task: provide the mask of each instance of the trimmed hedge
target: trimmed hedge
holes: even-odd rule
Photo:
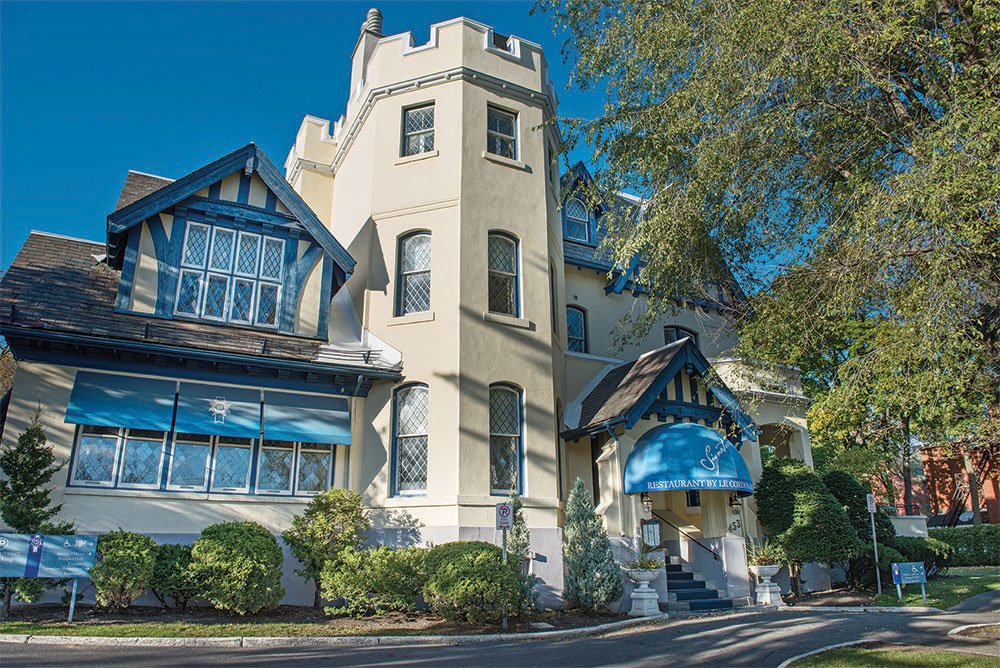
[[[215,608],[243,615],[256,613],[264,609],[277,607],[284,595],[284,590],[280,582],[284,555],[275,538],[266,528],[254,522],[228,522],[208,526],[192,547],[192,562],[190,567],[195,577],[205,584],[203,595]]]
[[[954,548],[954,554],[951,560],[951,566],[1000,566],[1000,525],[992,524],[984,524],[977,526],[930,529],[930,537],[941,541]]]
[[[339,562],[328,561],[321,572],[320,579],[322,594],[327,600],[343,600],[343,605],[327,607],[326,611],[331,614],[345,613],[352,616],[374,615],[391,611],[409,611],[415,608],[417,598],[426,583],[425,562],[428,550],[420,547],[407,547],[396,549],[382,546],[364,550],[348,547],[340,552]]]
[[[139,534],[122,530],[118,530],[99,536],[97,544],[98,561],[91,571],[91,579],[96,591],[96,599],[99,606],[122,609],[130,606],[134,598],[140,596],[148,587],[152,577],[157,550],[156,544],[152,538]]]
[[[526,612],[531,604],[526,595],[526,588],[514,564],[519,560],[508,560],[506,567],[502,562],[501,550],[495,546],[479,542],[475,545],[451,548],[444,553],[459,555],[452,561],[435,561],[436,571],[429,577],[424,589],[424,595],[433,612],[451,621],[481,625],[498,623],[504,615],[518,616]]]
[[[174,544],[165,544],[158,547],[150,585],[151,589],[164,608],[168,608],[167,599],[172,599],[174,609],[185,609],[189,600],[201,593],[201,587],[190,566],[192,559],[192,549],[190,545]]]
[[[948,568],[951,563],[955,550],[948,544],[934,538],[927,538],[896,536],[896,547],[909,562],[923,562],[927,576],[932,577]]]
[[[453,563],[468,555],[474,555],[484,551],[495,553],[498,558],[502,557],[502,549],[492,544],[481,541],[456,541],[435,546],[430,549],[426,555],[425,566],[426,574],[430,577],[437,573],[442,566]]]

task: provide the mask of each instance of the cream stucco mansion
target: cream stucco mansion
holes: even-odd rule
[[[625,351],[613,351],[610,333],[620,318],[645,304],[627,269],[613,267],[598,251],[603,209],[591,209],[572,193],[589,175],[582,165],[559,174],[555,95],[540,46],[462,17],[432,26],[428,44],[417,45],[410,34],[383,36],[380,13],[371,11],[353,51],[351,90],[345,115],[334,122],[307,115],[281,172],[253,143],[176,180],[130,171],[101,241],[89,241],[32,232],[0,285],[0,329],[19,359],[3,437],[10,444],[41,404],[49,441],[68,463],[54,482],[54,499],[82,532],[135,529],[163,541],[191,541],[207,524],[234,519],[254,519],[279,534],[315,493],[333,485],[358,490],[372,510],[374,542],[428,544],[460,539],[494,540],[494,505],[513,490],[522,495],[532,538],[532,571],[544,581],[546,601],[556,602],[562,586],[561,527],[568,490],[578,477],[587,482],[613,539],[636,537],[645,521],[656,521],[671,556],[701,573],[713,597],[740,599],[748,594],[744,540],[757,534],[752,486],[760,474],[762,445],[811,463],[803,394],[795,369],[763,377],[738,373],[725,301],[689,303]],[[289,602],[309,601],[311,589],[285,565]],[[629,195],[608,195],[608,206],[636,207]],[[709,381],[712,367],[727,384]]]

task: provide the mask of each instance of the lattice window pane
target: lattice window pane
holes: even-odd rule
[[[236,272],[245,275],[257,275],[260,239],[259,235],[240,233],[238,248],[236,259]]]
[[[180,486],[202,488],[206,486],[207,467],[210,450],[209,444],[181,443],[174,443],[169,480],[170,484]]]
[[[257,478],[257,489],[271,491],[291,491],[291,477],[293,462],[293,449],[264,448],[261,452]]]
[[[143,440],[128,438],[125,442],[118,484],[129,485],[155,486],[159,480],[162,446],[162,440]]]
[[[175,308],[177,313],[196,315],[198,311],[200,301],[201,285],[201,274],[198,272],[182,271]]]
[[[426,434],[429,409],[429,394],[427,388],[417,386],[403,389],[397,395],[397,433],[404,436]]]
[[[408,274],[402,276],[402,292],[400,310],[402,315],[413,313],[425,312],[430,310],[430,286],[431,276],[429,271],[420,273]]]
[[[513,159],[516,157],[516,118],[514,114],[490,107],[488,111],[487,136],[487,152]]]
[[[490,273],[488,278],[489,302],[489,312],[511,315],[516,315],[515,277],[510,275]]]
[[[261,266],[260,275],[265,278],[269,278],[277,280],[281,278],[281,274],[283,261],[284,243],[282,240],[273,238],[265,238],[261,262]]]
[[[567,324],[568,344],[571,351],[583,353],[587,352],[586,347],[586,330],[584,313],[578,309],[574,308],[567,308],[566,314],[567,318]]]
[[[589,217],[587,209],[585,205],[578,199],[574,198],[567,201],[565,207],[566,217],[577,220],[587,221]]]
[[[213,242],[209,265],[211,269],[229,272],[232,266],[233,252],[235,242],[236,232],[232,230],[221,228],[215,228],[213,235]]]
[[[297,489],[301,492],[319,492],[324,491],[329,487],[332,459],[330,450],[320,452],[300,450]]]
[[[493,132],[513,138],[515,129],[515,114],[491,107],[488,110],[488,131]]]
[[[191,224],[187,227],[185,243],[183,254],[183,263],[192,266],[204,267],[208,248],[208,228],[200,225]]]
[[[406,136],[405,149],[404,155],[416,155],[434,150],[434,135],[433,131],[428,131]]]
[[[406,134],[410,134],[421,131],[432,130],[434,126],[434,105],[428,105],[417,108],[413,108],[405,110],[405,130]]]
[[[410,436],[397,439],[396,488],[398,492],[403,493],[422,491],[426,490],[427,474],[427,452],[428,440],[427,436]]]
[[[258,299],[257,314],[256,320],[258,324],[274,325],[276,322],[276,316],[278,305],[278,286],[265,284],[260,284]]]
[[[248,483],[251,455],[251,449],[246,447],[236,447],[219,445],[215,450],[213,488],[245,489]]]
[[[80,438],[76,456],[76,463],[74,477],[77,481],[112,483],[118,441],[117,437],[105,437],[85,435]]]
[[[518,438],[507,436],[490,436],[490,479],[491,493],[503,493],[518,490],[519,455]]]
[[[230,312],[230,319],[234,321],[243,322],[249,322],[252,318],[252,307],[254,288],[254,282],[249,280],[235,279],[232,294],[232,300]]]
[[[518,392],[500,388],[490,389],[490,433],[504,435],[520,435],[520,398]]]
[[[488,134],[487,151],[492,154],[511,159],[515,159],[515,144],[513,139],[507,138],[493,134]]]
[[[567,219],[566,226],[566,233],[568,238],[577,240],[586,241],[589,239],[589,229],[586,221],[579,221],[571,219]]]
[[[228,291],[229,277],[212,274],[209,274],[205,293],[204,314],[207,317],[221,319],[225,317],[226,300]]]
[[[431,236],[428,234],[420,234],[408,237],[402,240],[402,272],[429,271],[431,267]]]
[[[488,242],[488,267],[490,271],[494,271],[512,274],[516,272],[517,257],[516,256],[516,245],[514,241],[505,237],[499,236],[490,236]]]

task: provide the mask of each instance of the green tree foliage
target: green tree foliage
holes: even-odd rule
[[[734,275],[750,300],[728,299],[741,333],[741,356],[763,362],[793,363],[802,368],[814,403],[809,420],[818,445],[836,450],[859,447],[880,451],[906,471],[912,437],[933,441],[943,435],[980,433],[986,406],[1000,402],[1000,271],[1000,170],[995,169],[1000,146],[1000,4],[995,0],[894,1],[877,3],[759,0],[720,2],[713,0],[537,0],[568,37],[565,55],[574,63],[573,84],[606,91],[607,103],[596,119],[562,119],[568,142],[591,145],[600,192],[628,191],[643,198],[643,213],[608,216],[608,250],[619,267],[640,253],[646,261],[636,280],[651,291],[645,308],[636,308],[624,331],[643,330],[677,305],[676,296],[717,298],[720,284],[732,297]]]
[[[530,532],[525,522],[523,510],[523,504],[518,493],[512,493],[509,499],[514,508],[514,516],[513,525],[508,534],[508,540],[507,544],[509,557],[518,560],[523,560],[529,558],[530,544]]]
[[[347,548],[360,549],[371,524],[360,495],[354,491],[341,489],[332,489],[313,497],[301,515],[294,516],[291,527],[281,535],[294,555],[304,566],[295,573],[314,581],[316,588],[313,606],[318,608],[320,604],[320,575],[328,561],[338,562],[340,554]]]
[[[201,590],[201,585],[198,581],[191,566],[191,546],[179,544],[165,544],[158,546],[150,584],[150,588],[164,608],[168,607],[167,599],[171,600],[175,609],[185,609],[189,600],[198,595]]]
[[[277,607],[285,593],[280,581],[284,555],[274,536],[264,527],[254,522],[226,522],[212,525],[206,528],[192,547],[191,569],[195,578],[204,584],[203,596],[216,608],[241,615],[254,614],[262,610]]]
[[[71,534],[75,531],[71,522],[53,522],[61,509],[62,504],[52,505],[49,484],[55,474],[64,467],[64,463],[57,463],[53,450],[48,444],[41,418],[41,408],[36,408],[27,427],[19,436],[15,444],[3,448],[0,454],[0,471],[4,472],[0,483],[0,517],[5,525],[17,533]],[[46,588],[57,585],[59,581],[3,578],[0,582],[0,595],[3,601],[0,617],[5,618],[9,613],[13,594],[26,601],[36,601]]]
[[[323,597],[332,601],[342,601],[341,605],[325,608],[329,614],[346,614],[357,617],[375,615],[393,611],[408,611],[414,609],[415,603],[426,582],[425,562],[428,550],[420,547],[405,547],[397,549],[382,546],[359,550],[352,547],[344,548],[337,562],[327,561],[320,578]]]
[[[147,536],[122,530],[101,535],[98,539],[97,550],[98,558],[91,572],[91,579],[96,591],[96,598],[98,605],[109,608],[122,609],[129,607],[134,599],[141,595],[149,586],[152,579],[157,550],[156,542]]]
[[[564,529],[563,555],[565,572],[564,585],[564,597],[569,608],[598,609],[620,598],[624,593],[621,571],[613,556],[611,545],[601,519],[596,515],[591,495],[581,478],[577,478],[567,502]]]
[[[871,539],[871,519],[868,511],[866,498],[869,491],[852,475],[844,471],[832,470],[823,475],[822,480],[825,486],[841,504],[857,534],[860,541],[870,543]],[[896,538],[896,531],[886,510],[879,505],[875,514],[875,526],[876,536],[880,545],[894,546]]]

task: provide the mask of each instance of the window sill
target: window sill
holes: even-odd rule
[[[483,312],[483,320],[485,321],[523,329],[534,330],[534,323],[524,318],[489,312]]]
[[[521,161],[505,157],[485,151],[483,151],[481,156],[485,159],[495,163],[523,171],[531,172],[530,166]]]
[[[402,325],[434,321],[435,319],[435,314],[432,310],[427,312],[424,312],[409,314],[402,316],[396,316],[390,319],[386,325],[387,327]]]
[[[224,502],[257,503],[307,504],[313,496],[269,495],[254,495],[243,493],[195,492],[164,490],[141,490],[117,488],[98,488],[66,487],[64,493],[68,496],[97,496],[138,498],[163,500],[167,499]]]
[[[436,149],[434,150],[407,156],[400,157],[395,160],[394,165],[401,165],[416,162],[427,159],[437,157],[440,152]]]

